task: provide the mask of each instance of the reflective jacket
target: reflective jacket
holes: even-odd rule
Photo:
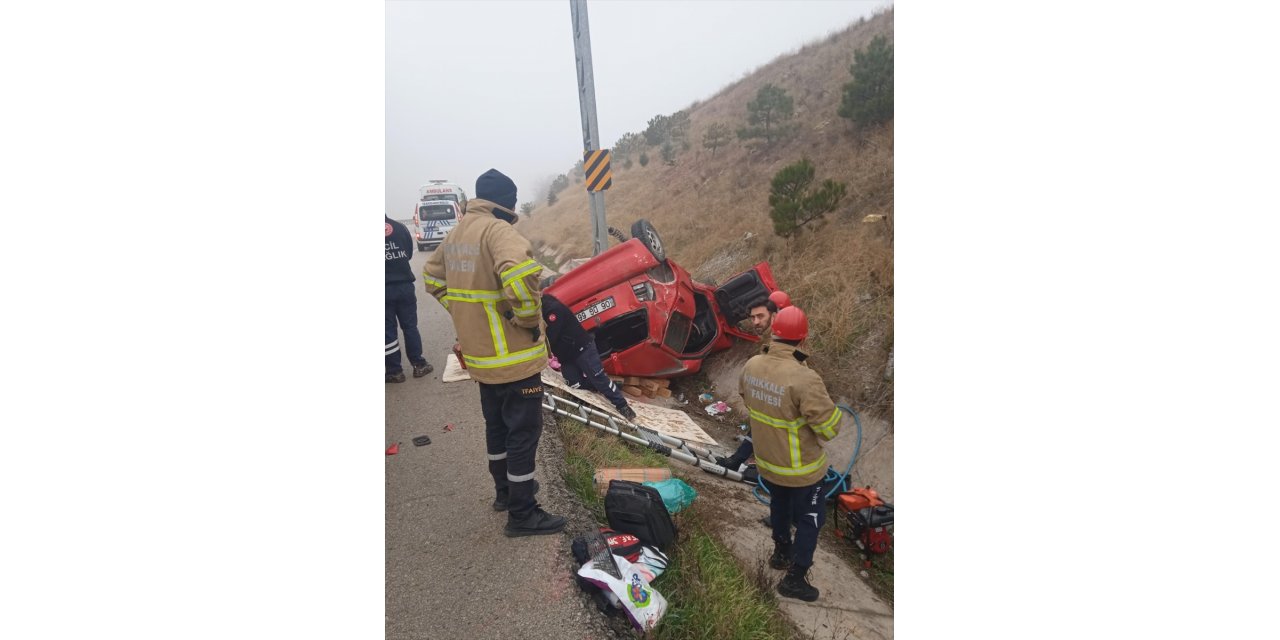
[[[547,363],[547,349],[541,334],[540,291],[538,287],[542,266],[532,258],[531,244],[510,224],[493,216],[494,203],[480,198],[469,201],[463,218],[426,262],[423,271],[425,290],[445,306],[452,318],[468,372],[478,383],[495,384],[517,381],[539,373]]]
[[[752,357],[745,365],[740,379],[739,390],[748,411],[755,456],[759,473],[773,484],[791,487],[804,487],[820,482],[829,466],[821,442],[830,440],[838,434],[841,420],[840,411],[831,400],[819,375],[795,357],[796,347],[774,340],[766,352]]]

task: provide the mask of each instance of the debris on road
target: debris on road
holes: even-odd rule
[[[415,446],[423,446],[427,445],[431,443],[430,437],[426,435],[422,435],[413,438],[413,442]]]
[[[398,453],[399,449],[399,443],[395,443],[386,449],[386,456],[394,455]]]
[[[705,407],[705,410],[708,415],[714,416],[718,416],[729,413],[731,409],[725,402],[719,401]]]
[[[454,425],[452,423],[448,423],[442,428],[442,433],[445,432],[450,432],[454,429]]]

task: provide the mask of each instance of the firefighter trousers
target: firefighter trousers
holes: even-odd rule
[[[543,386],[539,373],[525,379],[503,384],[491,384],[479,383],[482,409],[486,425],[486,445],[489,468],[497,492],[509,489],[508,511],[511,517],[521,519],[529,514],[537,504],[533,497],[532,482],[534,478],[536,450],[542,429],[542,408]]]
[[[825,504],[822,482],[804,487],[788,487],[774,484],[765,478],[761,478],[770,494],[770,518],[774,541],[785,544],[792,543],[791,526],[795,525],[792,565],[804,568],[812,566],[819,532],[825,521]]]

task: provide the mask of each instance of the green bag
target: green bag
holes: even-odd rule
[[[665,506],[670,514],[674,514],[692,503],[697,496],[697,491],[680,479],[673,478],[668,480],[643,482],[643,484],[654,488],[658,491]]]

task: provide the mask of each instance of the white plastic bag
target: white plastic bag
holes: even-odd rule
[[[596,585],[606,592],[606,596],[612,594],[615,598],[609,598],[611,603],[616,598],[636,629],[642,632],[648,632],[655,628],[667,609],[667,602],[661,594],[650,586],[644,575],[652,573],[648,568],[638,568],[621,556],[612,555],[621,575],[621,580],[604,570],[595,568],[593,561],[586,563],[578,570],[578,575]]]

